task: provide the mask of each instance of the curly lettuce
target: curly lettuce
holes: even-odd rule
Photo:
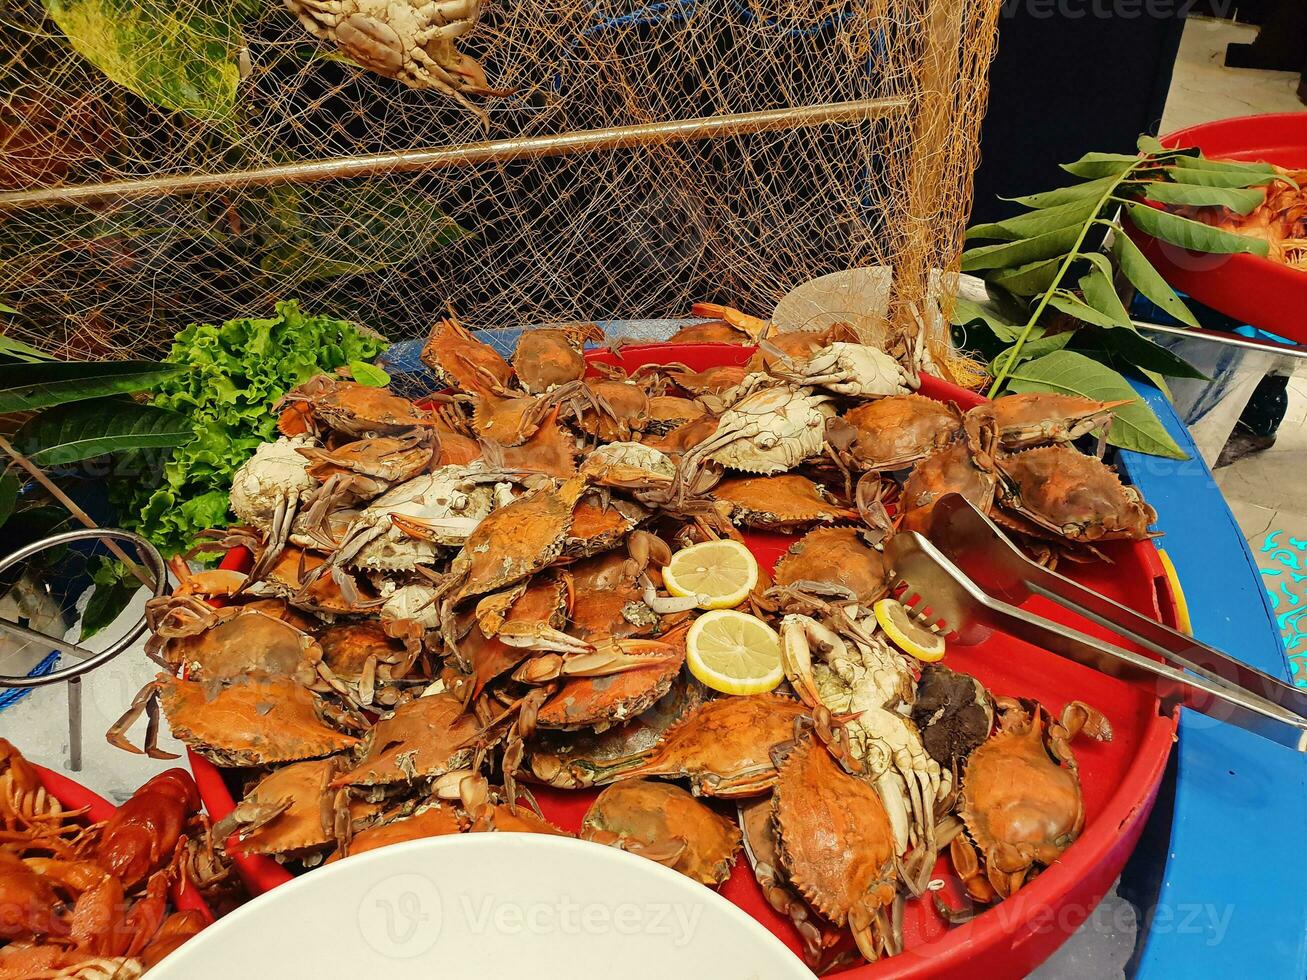
[[[295,300],[277,303],[275,316],[267,319],[233,318],[220,326],[194,323],[178,333],[166,361],[191,368],[156,389],[153,404],[185,415],[194,434],[190,441],[171,451],[154,486],[127,487],[126,498],[117,501],[121,522],[149,539],[169,557],[197,546],[201,531],[228,525],[228,495],[233,475],[260,443],[276,438],[276,417],[271,408],[287,391],[315,375],[374,358],[387,346],[383,338],[348,321],[304,314]]]

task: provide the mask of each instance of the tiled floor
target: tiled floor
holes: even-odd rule
[[[1274,447],[1216,471],[1216,478],[1261,567],[1299,683],[1307,687],[1307,368],[1306,364],[1289,384],[1289,406]],[[1294,93],[1299,79],[1293,73],[1226,69],[1222,62],[1226,43],[1251,40],[1256,36],[1255,28],[1204,19],[1192,19],[1186,26],[1161,129],[1164,133],[1213,119],[1258,113],[1307,111]]]

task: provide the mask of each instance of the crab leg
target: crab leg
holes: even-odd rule
[[[541,623],[533,622],[511,622],[503,625],[495,635],[504,644],[513,648],[550,653],[571,654],[579,655],[593,653],[595,649],[593,644]]]
[[[647,574],[642,574],[640,580],[642,587],[642,601],[652,612],[658,615],[664,615],[686,611],[694,608],[705,601],[706,597],[699,594],[683,597],[659,596],[654,585]]]

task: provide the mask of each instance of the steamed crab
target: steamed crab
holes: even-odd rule
[[[1114,472],[1099,460],[1066,446],[1048,446],[1024,451],[996,459],[995,464],[999,478],[998,493],[1003,505],[1044,531],[1074,542],[1126,539],[1136,540],[1149,537],[1148,526],[1156,521],[1158,515],[1141,497],[1135,488],[1122,484]]]
[[[982,903],[1011,896],[1023,884],[1034,865],[1051,865],[1080,834],[1085,818],[1077,764],[1068,743],[1079,733],[1103,742],[1112,739],[1111,726],[1101,714],[1082,702],[1070,702],[1056,720],[1037,702],[999,699],[999,731],[972,753],[962,774],[960,812],[967,832],[952,839],[951,856],[971,898]]]
[[[794,387],[760,374],[750,376],[730,393],[729,404],[721,415],[715,433],[686,454],[683,465],[707,458],[733,469],[764,475],[776,474],[791,469],[821,451],[826,417],[834,411],[828,396],[815,394],[808,387]]]
[[[852,754],[878,789],[889,813],[900,852],[918,844],[924,852],[919,858],[921,873],[928,873],[934,862],[936,807],[948,794],[952,779],[925,751],[917,728],[894,708],[912,702],[915,681],[903,657],[846,613],[843,618],[844,630],[840,633],[807,616],[792,614],[782,620],[782,661],[794,687],[808,705],[855,716],[843,728]],[[812,653],[816,652],[822,662],[813,664]]]
[[[302,451],[312,448],[314,442],[306,436],[293,438],[282,437],[273,442],[261,444],[250,458],[234,473],[229,500],[230,506],[239,521],[263,533],[266,539],[263,552],[249,576],[253,579],[260,577],[288,540],[299,503],[317,488]]]
[[[824,389],[835,394],[855,398],[866,399],[905,394],[919,387],[920,380],[889,355],[875,347],[857,343],[836,342],[814,353],[801,363],[785,358],[777,349],[778,361],[770,367],[771,373],[800,385]]]
[[[327,429],[357,438],[379,435],[402,435],[416,428],[431,427],[435,424],[433,417],[409,400],[393,394],[388,389],[364,385],[326,375],[318,375],[287,393],[275,408],[282,410],[279,428],[283,435],[292,436],[308,431],[318,432]]]
[[[951,404],[913,394],[887,397],[861,405],[827,421],[826,440],[846,468],[857,471],[887,471],[909,467],[933,452],[949,445],[961,430],[961,420],[957,411]]]
[[[506,95],[508,91],[491,88],[480,63],[457,49],[454,42],[475,29],[481,8],[480,0],[285,0],[286,5],[312,34],[337,46],[345,56],[366,68],[399,81],[411,88],[437,90],[484,119],[485,113],[468,101],[467,95]]]
[[[544,327],[524,331],[519,341],[511,363],[519,382],[528,393],[539,394],[547,392],[561,385],[580,380],[586,372],[586,362],[583,353],[585,342],[602,342],[604,332],[593,323],[577,323],[551,327]]]
[[[839,506],[824,488],[805,477],[793,473],[774,476],[734,478],[721,481],[712,491],[714,499],[728,503],[734,523],[775,531],[791,531],[815,524],[855,519],[858,513],[850,508]]]
[[[972,409],[967,415],[988,418],[995,427],[1001,448],[1009,451],[1023,449],[1054,442],[1067,443],[1108,424],[1117,408],[1130,404],[1131,400],[1100,401],[1079,396],[1048,393],[1020,393],[1006,395]]]

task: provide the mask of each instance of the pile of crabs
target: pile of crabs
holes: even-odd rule
[[[169,911],[169,887],[201,856],[194,846],[201,827],[195,815],[200,805],[193,780],[181,769],[160,773],[135,792],[107,821],[92,824],[81,810],[67,810],[48,792],[35,768],[7,741],[0,738],[0,978],[99,977],[129,980],[139,976],[204,927],[209,919],[197,910]]]
[[[945,847],[974,907],[1009,896],[1074,841],[1086,820],[1072,737],[1111,738],[1107,720],[1078,701],[1055,713],[1031,701],[991,695],[976,678],[906,656],[880,630],[870,608],[890,590],[881,545],[902,528],[926,530],[934,501],[960,492],[1046,561],[1092,556],[1095,541],[1145,537],[1155,514],[1101,459],[1071,444],[1107,424],[1116,405],[1052,395],[1010,395],[968,411],[917,395],[918,377],[879,349],[858,343],[846,327],[784,333],[732,309],[696,307],[710,321],[682,329],[665,348],[667,363],[626,371],[585,359],[583,346],[602,337],[591,324],[525,331],[510,363],[450,317],[437,324],[421,356],[443,389],[421,404],[339,377],[316,377],[283,399],[279,440],[262,446],[234,478],[230,504],[240,523],[214,544],[251,550],[250,571],[179,572],[181,587],[149,606],[150,653],[164,669],[109,734],[116,745],[143,710],[149,714],[148,752],[162,712],[176,737],[227,772],[241,802],[213,830],[216,847],[305,868],[401,840],[468,832],[568,833],[541,815],[536,793],[600,788],[578,834],[661,862],[713,887],[730,875],[741,846],[769,902],[793,921],[813,968],[899,952],[904,900],[924,895]],[[756,529],[792,534],[794,544],[740,606],[777,627],[786,685],[766,694],[718,697],[686,669],[686,637],[702,597],[667,595],[661,571],[677,548]],[[697,372],[675,362],[677,343],[752,344],[730,365]]]

